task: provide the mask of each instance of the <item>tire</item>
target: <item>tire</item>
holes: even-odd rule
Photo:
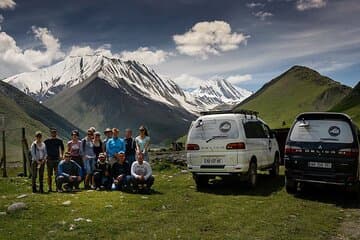
[[[248,172],[248,180],[247,182],[249,187],[251,188],[255,188],[257,183],[257,166],[255,162],[253,160],[250,164]]]
[[[274,162],[272,167],[269,171],[270,175],[275,177],[280,175],[279,174],[280,163],[278,155],[276,155],[274,159]]]
[[[295,181],[291,180],[289,180],[285,175],[285,184],[286,192],[290,194],[295,194],[297,190],[297,183]]]
[[[194,173],[193,177],[195,181],[197,188],[202,188],[207,186],[208,185],[209,177],[207,176],[199,175],[195,175]]]

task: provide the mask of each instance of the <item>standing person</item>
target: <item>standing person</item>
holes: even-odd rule
[[[43,179],[44,173],[45,163],[47,156],[46,146],[44,142],[42,142],[42,133],[38,131],[35,135],[36,139],[32,144],[31,146],[32,164],[31,162],[32,174],[32,192],[35,193],[37,192],[36,181],[37,175],[39,171],[39,192],[43,194]]]
[[[111,174],[115,185],[115,189],[118,190],[126,190],[129,188],[131,177],[130,166],[126,159],[125,155],[126,156],[124,152],[119,152],[118,155],[118,162],[114,163],[112,167],[112,174]]]
[[[104,148],[104,152],[106,152],[106,145],[108,140],[112,138],[113,135],[112,130],[113,129],[108,128],[107,127],[104,131],[105,138],[103,140]]]
[[[101,140],[101,136],[100,132],[95,132],[95,136],[93,142],[93,146],[94,144],[93,148],[96,158],[97,160],[99,156],[99,154],[104,152],[103,142]]]
[[[125,140],[124,138],[125,146],[125,157],[126,161],[129,163],[130,167],[135,160],[136,148],[136,142],[134,138],[132,136],[132,130],[130,129],[126,129],[125,132]]]
[[[47,171],[48,175],[47,179],[48,185],[48,192],[52,192],[52,178],[53,174],[57,175],[57,168],[60,161],[63,157],[64,151],[64,146],[63,141],[59,138],[57,136],[57,130],[54,128],[50,128],[50,133],[51,137],[45,140],[44,142],[46,146],[47,154]]]
[[[94,152],[93,135],[93,131],[90,129],[88,129],[86,137],[82,139],[81,144],[80,152],[83,159],[84,166],[85,172],[85,177],[84,188],[86,189],[90,189],[90,185],[92,178],[93,171],[94,171],[96,156]]]
[[[152,175],[152,169],[149,163],[145,161],[144,160],[144,155],[140,152],[138,153],[137,154],[137,161],[134,162],[131,167],[131,180],[135,189],[140,190],[144,189],[146,191],[145,192],[149,193],[152,185],[153,185],[155,179]]]
[[[110,190],[111,188],[112,181],[111,174],[111,169],[110,164],[106,162],[106,158],[104,153],[100,153],[96,165],[95,163],[94,175],[93,173],[94,182],[94,186],[96,190],[105,190],[103,189]]]
[[[79,139],[79,133],[77,130],[73,130],[72,133],[71,138],[72,138],[67,144],[67,151],[70,152],[71,158],[71,160],[74,160],[79,166],[83,168],[83,161],[80,152],[81,145],[81,141]]]
[[[106,148],[108,157],[109,157],[109,162],[111,165],[112,166],[116,161],[117,163],[117,153],[121,151],[125,151],[125,149],[124,140],[121,138],[119,138],[119,129],[115,128],[113,128],[113,136],[112,138],[108,140]]]
[[[71,160],[71,154],[67,151],[64,155],[64,160],[63,160],[59,163],[56,184],[57,182],[57,191],[59,192],[63,192],[62,184],[67,183],[65,187],[66,191],[72,191],[72,190],[74,186],[78,186],[82,179],[82,170],[81,168],[75,161]]]
[[[148,132],[146,128],[144,126],[140,126],[139,131],[139,136],[136,137],[136,152],[138,153],[142,153],[144,157],[144,161],[149,162],[149,157],[148,152],[150,145],[150,137],[148,136]]]

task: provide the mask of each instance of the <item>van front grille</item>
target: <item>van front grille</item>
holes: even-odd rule
[[[201,165],[200,168],[207,169],[222,169],[226,166],[224,165]]]

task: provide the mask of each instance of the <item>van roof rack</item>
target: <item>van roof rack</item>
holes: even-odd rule
[[[241,114],[253,116],[253,115],[257,117],[257,116],[259,113],[255,111],[243,109],[238,109],[236,110],[233,109],[229,110],[223,110],[205,111],[199,113],[202,115],[206,115],[221,114],[225,114],[229,113],[236,114]]]

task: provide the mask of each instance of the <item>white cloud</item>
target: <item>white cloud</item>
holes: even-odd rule
[[[203,59],[208,58],[208,55],[218,55],[222,52],[233,50],[238,48],[238,46],[242,43],[246,44],[247,40],[250,37],[242,33],[232,32],[229,24],[223,21],[213,21],[211,22],[200,22],[196,24],[187,32],[183,34],[179,35],[174,35],[173,38],[177,46],[177,50],[182,54],[193,56],[199,56]]]
[[[177,83],[181,88],[186,89],[193,89],[197,88],[204,83],[204,80],[201,79],[187,74],[182,74],[179,76],[174,78],[173,81]]]
[[[234,85],[238,85],[239,84],[247,81],[251,81],[252,79],[252,75],[248,74],[244,75],[235,75],[227,77],[226,80],[230,82],[230,83]]]
[[[60,44],[57,38],[55,38],[47,28],[32,27],[32,32],[35,36],[36,39],[40,40],[42,47],[46,50],[28,49],[21,49],[17,44],[14,38],[10,36],[5,32],[0,32],[0,71],[4,74],[12,74],[17,73],[21,71],[32,70],[38,69],[40,67],[50,65],[53,61],[61,59],[64,57],[64,53],[60,49]]]
[[[141,47],[134,51],[124,51],[120,53],[120,57],[125,60],[134,60],[147,65],[157,65],[163,62],[172,54],[168,52],[161,50],[152,50],[147,47]]]
[[[89,46],[72,46],[72,47],[67,55],[70,56],[76,56],[95,55],[102,55],[108,57],[115,57],[118,55],[114,55],[111,51],[111,45],[109,44],[105,44],[101,46],[95,49],[94,49]]]
[[[303,11],[316,8],[322,8],[326,6],[327,2],[327,0],[298,0],[296,4],[296,8],[300,11]]]
[[[0,9],[11,9],[15,8],[16,3],[12,0],[0,0]]]
[[[273,14],[269,12],[260,11],[252,14],[257,17],[262,21],[265,21],[268,17],[272,17],[273,15]]]
[[[248,3],[245,5],[249,8],[263,7],[266,5],[262,3],[250,2],[252,3]]]

